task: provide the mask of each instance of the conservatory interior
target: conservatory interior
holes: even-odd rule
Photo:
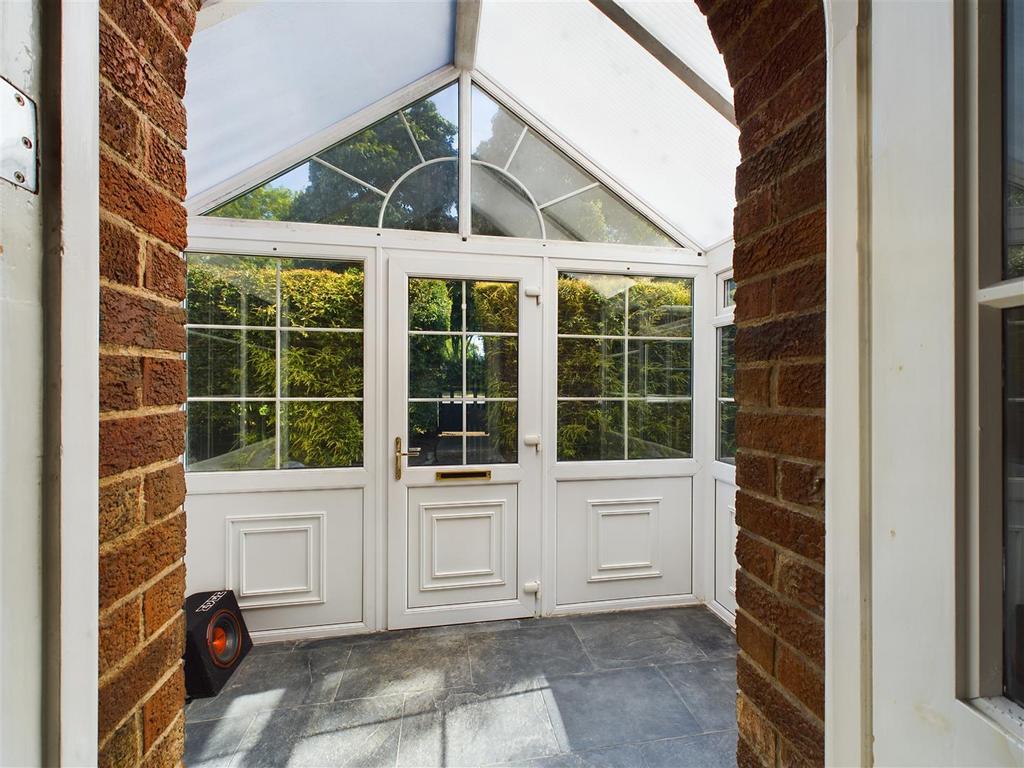
[[[620,3],[648,36],[634,34],[590,3],[433,3],[207,3],[200,12],[188,72],[187,437],[188,592],[233,588],[257,645],[253,658],[265,676],[296,650],[326,638],[432,627],[518,628],[533,619],[572,624],[592,662],[600,658],[577,616],[636,609],[692,609],[649,613],[646,633],[674,653],[684,640],[665,633],[665,616],[697,645],[696,658],[710,659],[735,611],[732,215],[738,136],[724,64],[696,4]],[[190,760],[202,764],[204,724],[242,711],[195,701],[189,710]],[[649,38],[684,65],[671,67],[653,53]],[[719,730],[736,727],[732,704]]]

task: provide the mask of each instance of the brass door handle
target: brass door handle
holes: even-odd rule
[[[411,448],[406,452],[402,452],[402,437],[396,437],[394,443],[394,476],[396,481],[402,479],[402,456],[419,456],[421,449],[417,447]]]

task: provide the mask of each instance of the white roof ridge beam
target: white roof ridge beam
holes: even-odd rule
[[[688,87],[733,125],[738,127],[733,104],[724,96],[665,45],[661,41],[614,0],[589,0],[592,4],[625,33],[677,77]]]
[[[470,72],[475,67],[481,19],[481,0],[457,0],[454,51],[454,67]]]
[[[353,182],[358,184],[374,192],[383,197],[388,196],[385,192],[371,184],[349,173],[329,162],[315,155],[309,159],[348,179]]]

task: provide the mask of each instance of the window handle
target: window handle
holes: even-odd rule
[[[537,453],[541,452],[541,435],[537,434],[524,434],[523,439],[524,445],[530,447],[534,447]]]
[[[396,436],[394,446],[394,476],[396,481],[402,479],[402,458],[405,456],[419,456],[421,449],[417,447],[411,448],[405,452],[402,451],[402,438]]]

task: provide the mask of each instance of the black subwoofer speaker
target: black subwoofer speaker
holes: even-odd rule
[[[233,591],[221,591],[196,593],[185,599],[186,622],[185,667],[186,694],[191,698],[209,697],[217,694],[252,647],[252,643]]]

